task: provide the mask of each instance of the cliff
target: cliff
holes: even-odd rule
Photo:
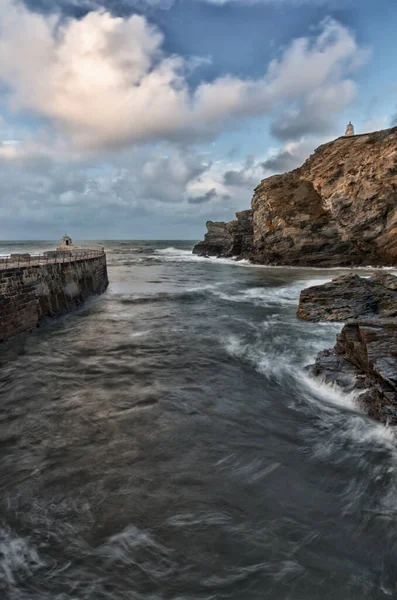
[[[283,175],[276,175],[265,179],[256,187],[250,210],[237,214],[237,220],[229,223],[207,223],[208,232],[204,240],[195,246],[194,252],[203,255],[238,256],[248,258],[257,263],[316,266],[379,265],[391,265],[397,263],[397,127],[383,131],[348,137],[342,137],[319,147],[301,167]],[[238,216],[247,213],[243,219]]]

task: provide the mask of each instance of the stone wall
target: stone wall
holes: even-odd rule
[[[72,260],[71,262],[12,267],[0,271],[0,342],[20,333],[34,329],[49,319],[71,311],[83,303],[86,298],[104,292],[108,285],[106,254],[95,257]]]

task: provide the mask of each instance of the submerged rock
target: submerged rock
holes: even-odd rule
[[[385,317],[397,317],[397,277],[387,273],[377,273],[368,278],[360,277],[355,274],[350,274],[339,277],[326,284],[310,287],[301,291],[297,314],[299,318],[311,321],[345,321],[352,318]]]
[[[318,148],[301,167],[290,172],[266,178],[257,186],[251,204],[250,227],[243,226],[243,235],[238,224],[239,220],[228,223],[207,223],[208,232],[205,237],[194,249],[195,253],[227,256],[241,254],[254,262],[266,264],[303,265],[313,266],[394,265],[397,260],[397,127],[385,131],[339,138]]]

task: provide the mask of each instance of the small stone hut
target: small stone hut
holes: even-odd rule
[[[69,236],[65,235],[62,238],[58,249],[69,249],[73,244],[72,240]]]

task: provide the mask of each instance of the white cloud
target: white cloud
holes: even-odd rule
[[[299,118],[316,108],[313,118],[319,121],[319,128],[332,121],[333,115],[352,99],[356,87],[346,74],[358,67],[366,57],[348,29],[331,19],[324,21],[313,37],[294,40],[279,58],[271,62],[260,79],[243,79],[226,74],[212,82],[202,82],[192,92],[187,84],[191,62],[180,56],[166,55],[162,49],[163,35],[142,16],[134,15],[127,18],[115,17],[104,11],[91,12],[80,20],[72,18],[61,21],[54,16],[45,16],[32,13],[22,4],[8,0],[0,0],[0,79],[8,88],[11,107],[16,111],[33,113],[47,120],[78,148],[111,148],[156,139],[191,140],[214,135],[226,127],[234,127],[235,119],[282,111],[287,115],[293,104]]]

